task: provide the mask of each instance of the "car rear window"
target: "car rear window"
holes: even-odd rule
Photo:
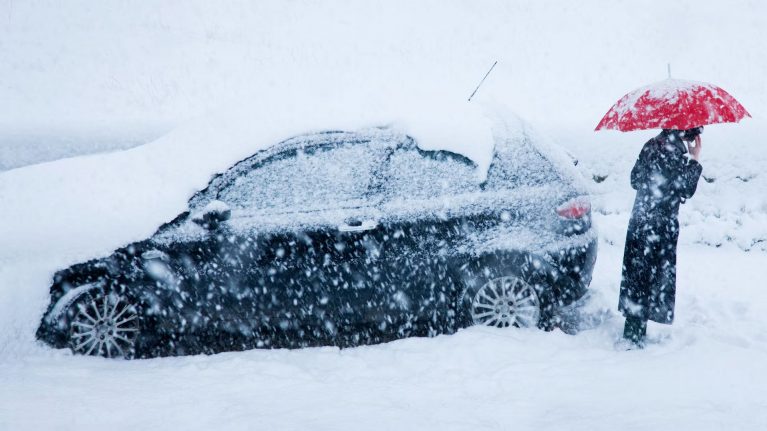
[[[496,145],[494,158],[488,173],[486,184],[486,188],[495,189],[510,189],[528,186],[538,186],[563,181],[560,175],[551,162],[544,157],[528,140],[510,140]]]

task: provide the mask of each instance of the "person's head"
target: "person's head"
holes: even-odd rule
[[[703,133],[703,125],[698,127],[692,128],[684,130],[672,129],[664,129],[663,131],[665,134],[674,136],[679,138],[686,142],[692,142],[697,137]]]
[[[693,128],[682,131],[681,136],[682,139],[687,142],[691,142],[695,140],[695,138],[703,133],[703,126]]]

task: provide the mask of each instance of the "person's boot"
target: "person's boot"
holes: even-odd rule
[[[644,348],[644,339],[646,335],[647,321],[638,317],[628,316],[625,322],[623,337],[637,348]]]

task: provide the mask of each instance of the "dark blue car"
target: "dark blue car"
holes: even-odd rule
[[[408,337],[450,333],[471,325],[553,328],[557,323],[557,310],[585,295],[596,257],[596,235],[591,226],[590,206],[583,188],[523,133],[497,142],[490,170],[481,173],[470,159],[447,151],[423,151],[410,136],[385,128],[351,132],[334,131],[294,137],[240,161],[191,198],[188,211],[161,227],[151,238],[119,248],[110,256],[76,265],[55,274],[51,291],[51,302],[37,332],[38,338],[57,348],[69,348],[78,354],[128,358],[219,352],[229,350],[326,345],[348,347]]]

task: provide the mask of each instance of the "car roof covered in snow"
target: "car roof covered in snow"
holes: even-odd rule
[[[161,225],[188,210],[189,198],[208,185],[214,175],[224,172],[237,162],[288,138],[328,130],[368,130],[381,126],[413,138],[421,150],[443,150],[463,155],[474,162],[479,180],[486,175],[492,162],[495,145],[511,136],[515,139],[529,135],[530,130],[512,114],[489,105],[429,94],[416,96],[404,101],[385,102],[344,100],[342,95],[335,99],[243,103],[195,119],[151,143],[125,151],[65,159],[10,171],[3,173],[4,207],[0,231],[8,250],[23,250],[29,247],[29,225],[23,222],[40,214],[56,214],[35,225],[35,236],[57,238],[57,243],[68,245],[70,263],[105,254],[120,246],[147,238]],[[546,153],[547,159],[555,160],[557,151],[546,151],[546,140],[534,139],[536,148]],[[557,169],[568,169],[569,160],[555,164]]]
[[[478,166],[470,159],[460,154],[445,150],[424,150],[420,148],[412,137],[389,127],[377,127],[355,131],[326,131],[301,135],[293,137],[261,150],[250,156],[238,162],[224,172],[215,175],[206,188],[196,193],[189,199],[189,208],[199,207],[216,198],[218,193],[251,169],[257,169],[265,163],[278,158],[294,156],[298,152],[308,152],[321,148],[333,148],[342,145],[366,145],[373,142],[377,145],[392,149],[415,150],[422,156],[440,160],[451,159],[463,164],[473,170]]]

